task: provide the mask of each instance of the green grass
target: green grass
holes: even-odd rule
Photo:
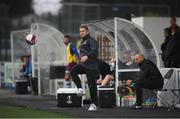
[[[58,113],[54,112],[50,112],[42,110],[34,109],[26,107],[20,107],[12,105],[6,104],[0,104],[0,118],[71,118],[73,117],[67,114]]]

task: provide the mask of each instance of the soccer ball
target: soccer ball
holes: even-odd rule
[[[36,35],[32,34],[28,34],[26,37],[26,41],[29,45],[33,45],[37,43],[37,39]]]

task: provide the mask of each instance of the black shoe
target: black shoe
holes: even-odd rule
[[[142,109],[144,107],[141,105],[139,105],[135,103],[131,108],[132,109]]]

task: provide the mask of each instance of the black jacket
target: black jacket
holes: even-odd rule
[[[169,37],[166,37],[164,41],[161,45],[162,56],[162,60],[165,61],[165,55],[166,49],[168,45],[169,41],[173,38],[171,36],[167,36]]]
[[[174,67],[179,68],[180,66],[180,51],[179,53],[180,49],[180,31],[179,31],[175,33],[173,37],[169,42],[166,49],[165,55],[165,59],[168,63],[169,68],[170,67]]]
[[[88,35],[82,39],[81,38],[80,48],[79,46],[80,52],[80,57],[84,56],[88,56],[88,60],[85,62],[80,64],[84,67],[90,69],[97,69],[97,62],[98,46],[97,41],[90,37],[90,35]]]
[[[147,59],[143,59],[145,60],[139,64],[140,70],[140,79],[138,80],[141,80],[145,82],[150,82],[148,81],[155,83],[162,84],[163,86],[163,78],[159,70],[155,64],[151,61]]]

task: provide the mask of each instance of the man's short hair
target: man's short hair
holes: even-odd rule
[[[89,28],[85,25],[81,25],[80,28],[83,28],[87,30],[85,31],[89,31]]]
[[[27,54],[29,55],[25,55],[21,56],[21,61],[23,61],[24,57],[27,57],[28,59],[31,58],[31,55]]]
[[[71,43],[72,41],[72,40],[71,36],[67,35],[64,35],[64,38],[67,38]]]
[[[64,35],[64,38],[72,39],[71,38],[69,35]]]

